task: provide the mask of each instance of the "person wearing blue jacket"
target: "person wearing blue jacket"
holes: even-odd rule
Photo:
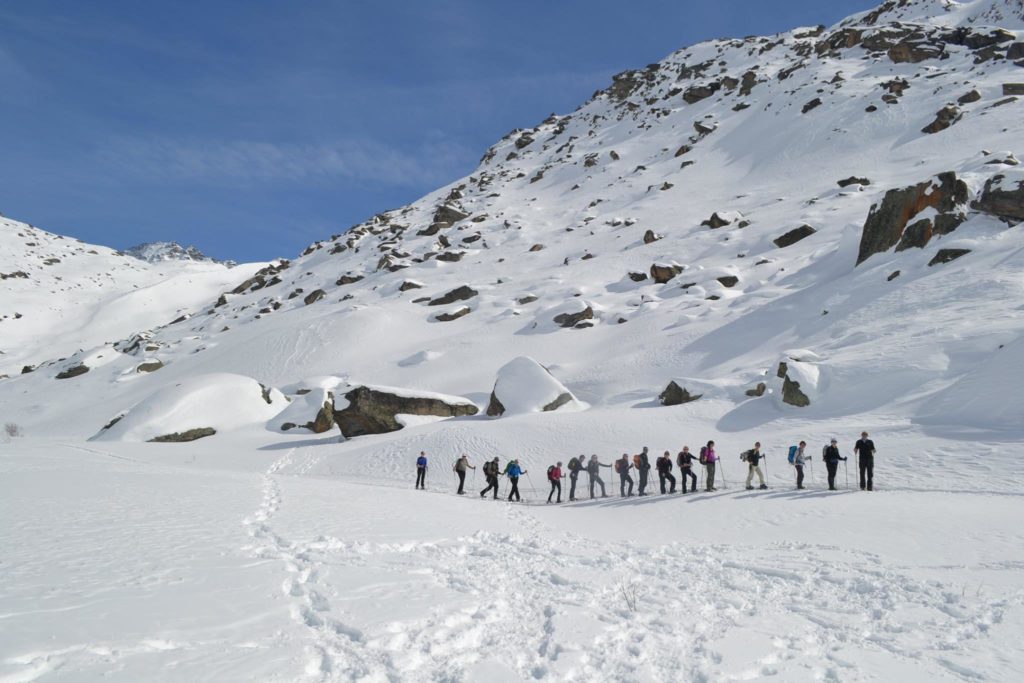
[[[425,475],[427,470],[428,462],[425,452],[421,451],[419,456],[416,461],[417,474],[416,483],[416,489],[425,489]]]
[[[521,501],[518,485],[519,479],[521,475],[526,474],[526,471],[521,468],[517,459],[511,461],[506,469],[506,475],[508,476],[511,486],[507,501],[512,501],[514,495],[516,502]]]

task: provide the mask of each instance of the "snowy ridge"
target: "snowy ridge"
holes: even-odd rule
[[[220,262],[230,266],[236,265],[233,261],[222,262],[211,258],[202,253],[198,248],[192,245],[185,247],[175,242],[151,242],[137,245],[124,250],[125,254],[150,263],[165,261],[203,261]]]

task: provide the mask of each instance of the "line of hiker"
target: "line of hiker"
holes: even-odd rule
[[[602,463],[597,455],[573,457],[568,462],[566,474],[561,461],[548,467],[547,476],[550,487],[547,503],[562,503],[562,480],[568,476],[570,482],[568,501],[576,501],[578,478],[582,472],[587,473],[590,499],[609,497],[601,473],[602,468],[613,469],[619,478],[619,493],[622,498],[633,497],[635,482],[638,496],[647,496],[651,466],[648,448],[644,447],[640,453],[630,456],[627,452],[610,464]],[[677,455],[674,462],[670,451],[665,451],[655,461],[661,494],[675,494],[678,482],[673,472],[674,464],[679,468],[681,493],[697,493],[698,479],[696,464],[704,467],[704,491],[715,492],[719,478],[725,486],[721,457],[715,450],[714,440],[701,447],[696,457],[686,445]],[[509,480],[508,501],[520,501],[519,478],[528,475],[516,459],[509,460],[502,471],[498,456],[482,465],[486,486],[479,494],[482,498],[493,492],[494,500],[499,496],[499,476],[505,476]],[[753,479],[757,476],[759,489],[768,489],[766,481],[768,461],[759,441],[752,448],[742,452],[739,459],[747,465],[746,490],[754,490]],[[858,457],[860,489],[873,491],[874,444],[865,430],[852,450]],[[787,461],[796,472],[796,490],[804,490],[805,467],[811,466],[811,457],[806,451],[807,442],[802,441],[789,448]],[[822,459],[826,466],[828,489],[835,491],[839,463],[848,461],[840,452],[837,439],[833,438],[822,450]],[[470,464],[467,454],[462,454],[452,468],[458,478],[458,495],[464,495],[467,471],[477,469]],[[425,489],[425,478],[428,466],[426,454],[422,450],[416,461],[416,489]],[[631,470],[637,473],[637,483],[631,475]],[[596,488],[600,488],[600,496],[596,495]]]

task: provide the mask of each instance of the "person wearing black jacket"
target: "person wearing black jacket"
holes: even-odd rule
[[[645,446],[637,457],[639,458],[639,464],[637,468],[639,471],[638,496],[643,496],[647,495],[646,490],[648,479],[648,474],[651,467],[648,456],[648,448]]]
[[[633,467],[629,460],[628,454],[624,453],[620,459],[615,462],[615,470],[618,474],[620,478],[620,497],[632,497],[634,484],[633,480],[629,474],[629,470]],[[628,494],[626,488],[628,484]]]
[[[575,494],[578,477],[580,472],[586,468],[586,455],[580,455],[579,458],[571,458],[568,464],[570,483],[569,501],[571,502],[576,500]]]
[[[672,463],[671,456],[669,451],[665,451],[663,455],[657,459],[656,464],[659,477],[660,489],[662,494],[666,494],[666,482],[670,482],[670,489],[667,493],[675,493],[676,485],[676,479],[671,473]]]
[[[760,442],[756,442],[753,449],[747,451],[743,454],[743,458],[748,464],[748,475],[746,481],[746,490],[753,490],[752,481],[755,474],[759,477],[760,489],[767,489],[766,482],[759,464],[760,460],[765,457],[761,452],[761,446]]]
[[[873,441],[868,438],[868,434],[865,430],[861,435],[861,439],[856,442],[854,450],[858,455],[859,477],[859,481],[861,490],[873,491],[873,471],[875,447]]]
[[[684,446],[682,451],[677,455],[677,463],[680,469],[681,474],[682,494],[687,493],[687,476],[691,479],[693,492],[697,492],[697,477],[693,470],[692,464],[694,457],[690,452],[688,446]]]
[[[837,490],[835,486],[835,479],[839,461],[845,461],[848,459],[841,456],[837,444],[837,440],[833,438],[828,446],[824,447],[822,456],[825,462],[828,474],[828,480],[829,490]]]
[[[498,479],[500,470],[498,457],[494,457],[492,461],[484,463],[483,468],[483,472],[486,479],[487,487],[480,492],[480,498],[485,497],[487,493],[493,490],[493,499],[497,499],[499,490]]]

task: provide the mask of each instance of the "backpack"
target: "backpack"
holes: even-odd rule
[[[740,454],[740,460],[744,462],[746,462],[748,458],[748,453],[749,455],[750,451],[745,451]]]
[[[574,457],[570,459],[568,465],[568,469],[574,472],[580,469],[580,464],[578,458]]]
[[[699,462],[702,466],[707,464],[707,446],[701,448],[699,458]]]
[[[553,481],[554,480],[553,473],[555,469],[554,465],[548,467],[547,472],[548,479]]]
[[[633,456],[633,461],[634,467],[638,470],[642,469],[641,468],[642,460],[640,455],[638,454]]]
[[[497,473],[497,464],[491,461],[484,464],[483,471],[485,475],[491,476],[495,476]]]
[[[614,464],[614,471],[619,474],[621,474],[623,470],[622,466],[623,464],[621,460],[616,460]]]
[[[799,449],[798,446],[795,445],[790,447],[788,454],[788,460],[790,464],[795,464],[796,460],[796,455]]]

